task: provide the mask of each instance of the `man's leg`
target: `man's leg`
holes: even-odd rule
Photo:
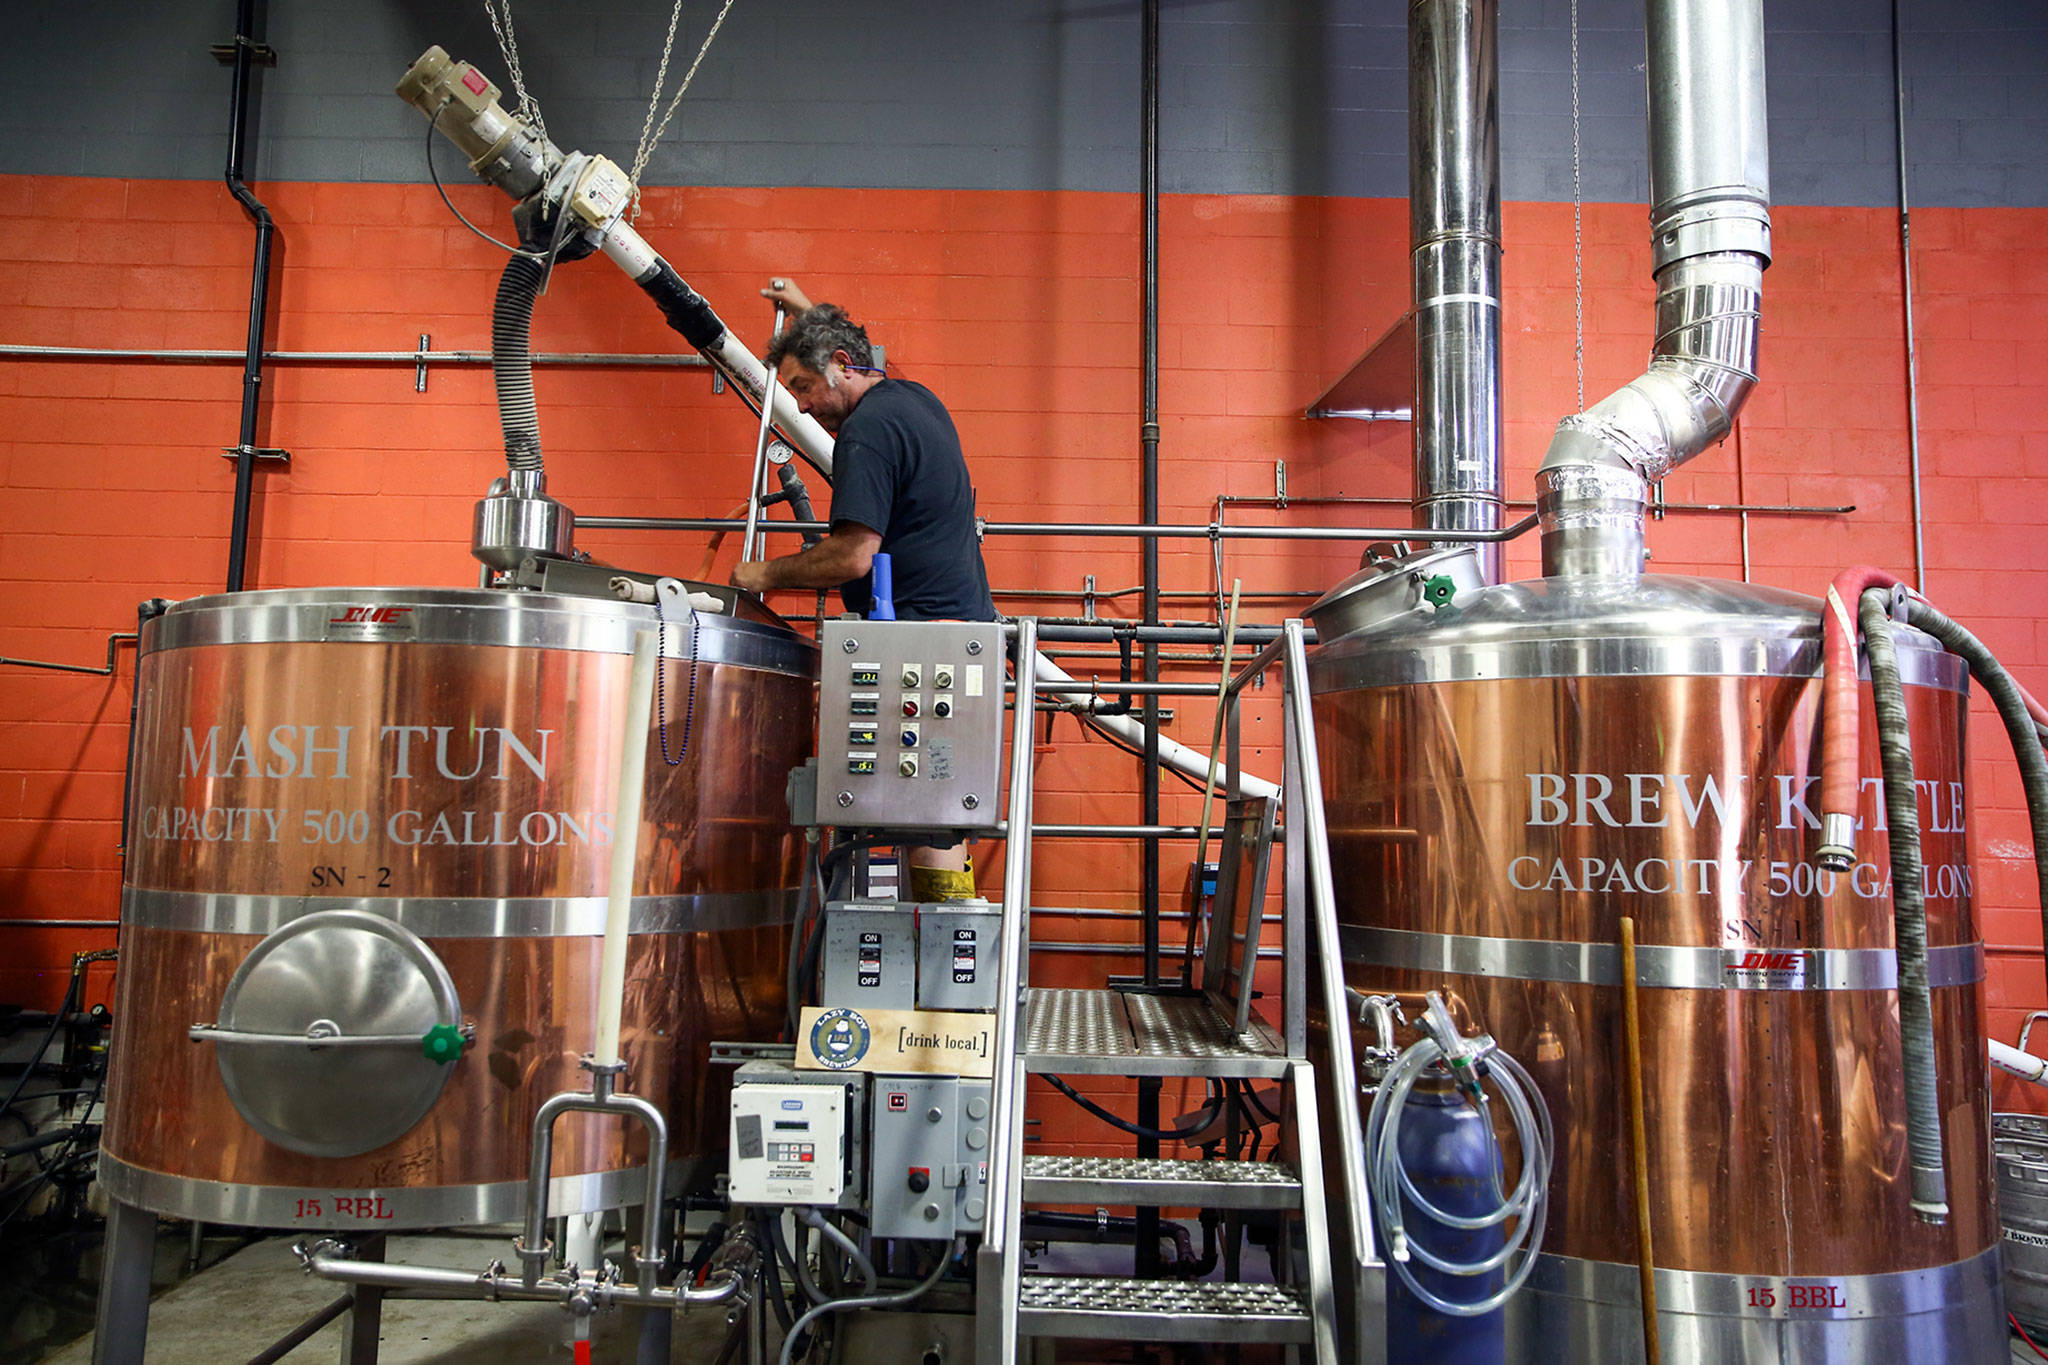
[[[908,862],[910,899],[919,903],[975,899],[978,894],[973,879],[971,859],[964,842],[950,847],[907,846],[901,850]]]

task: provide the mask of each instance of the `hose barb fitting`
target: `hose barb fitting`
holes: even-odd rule
[[[1828,812],[1823,815],[1822,840],[1815,854],[1815,860],[1822,869],[1838,873],[1850,871],[1855,861],[1854,836],[1854,816],[1843,812]]]

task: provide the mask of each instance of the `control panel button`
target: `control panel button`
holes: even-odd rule
[[[948,666],[941,665],[935,668],[933,675],[933,684],[936,689],[947,689],[953,687],[953,670]]]
[[[914,690],[922,687],[922,674],[920,666],[915,664],[905,664],[902,669],[900,686],[906,690]]]
[[[907,1186],[913,1193],[924,1193],[930,1188],[930,1172],[928,1168],[911,1168],[908,1173]]]
[[[919,727],[914,724],[906,724],[901,727],[900,738],[901,746],[907,748],[917,747],[919,740]]]
[[[900,760],[898,766],[899,776],[906,778],[913,778],[918,775],[919,765],[917,756],[906,754]]]
[[[934,698],[932,706],[932,714],[938,718],[949,718],[953,713],[953,703],[951,697],[942,695]]]
[[[903,717],[917,717],[921,711],[920,700],[915,697],[904,697],[901,706]]]

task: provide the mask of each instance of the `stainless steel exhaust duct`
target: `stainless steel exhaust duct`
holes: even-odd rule
[[[1414,511],[1417,524],[1437,529],[1495,530],[1501,525],[1502,476],[1500,167],[1498,125],[1497,0],[1412,0],[1409,11],[1411,248],[1415,343],[1414,440]],[[1487,583],[1500,581],[1501,549],[1496,543],[1477,547]]]
[[[1643,563],[1642,514],[1647,485],[1725,437],[1755,383],[1762,275],[1771,257],[1764,82],[1764,42],[1760,0],[1651,0],[1647,7],[1648,89],[1654,271],[1658,286],[1653,353],[1648,372],[1589,409],[1561,421],[1537,476],[1545,574],[1639,574]]]

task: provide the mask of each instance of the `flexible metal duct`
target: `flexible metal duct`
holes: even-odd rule
[[[1416,524],[1439,529],[1497,529],[1501,523],[1502,471],[1500,178],[1499,174],[1497,0],[1414,0],[1409,9],[1411,255],[1415,342],[1414,439],[1414,507]],[[1500,581],[1500,546],[1477,546],[1486,582]]]
[[[1725,437],[1755,383],[1762,274],[1771,259],[1761,0],[1650,0],[1647,16],[1653,253],[1658,292],[1653,356],[1647,372],[1588,410],[1562,420],[1537,475],[1545,574],[1638,574],[1642,564],[1641,514],[1647,485]]]

